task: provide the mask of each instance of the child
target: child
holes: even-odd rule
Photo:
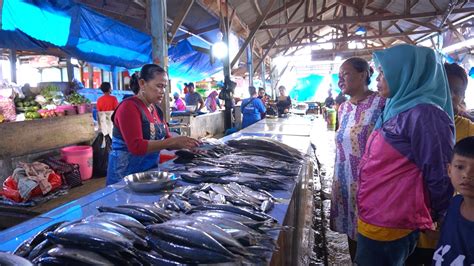
[[[433,257],[433,265],[474,265],[474,137],[469,137],[463,139],[456,144],[454,148],[454,154],[450,164],[448,166],[448,174],[455,189],[460,195],[455,196],[452,200],[447,213],[441,232],[441,236],[436,250]]]

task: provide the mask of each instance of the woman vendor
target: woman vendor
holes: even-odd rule
[[[138,76],[131,77],[130,85],[133,91],[137,91],[135,96],[125,99],[116,109],[112,117],[114,124],[112,143],[112,150],[109,155],[109,160],[106,184],[109,185],[118,182],[125,176],[131,174],[148,170],[157,167],[157,163],[159,158],[159,151],[163,149],[190,149],[199,145],[199,141],[195,139],[183,136],[175,137],[171,138],[167,127],[163,117],[163,113],[158,105],[163,99],[168,80],[167,74],[163,68],[154,64],[146,64],[142,68]]]

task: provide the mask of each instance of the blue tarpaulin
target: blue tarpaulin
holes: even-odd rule
[[[124,69],[135,69],[152,61],[152,45],[150,35],[141,32],[126,25],[96,12],[83,5],[67,0],[4,0],[2,12],[2,28],[0,32],[0,48],[14,48],[20,50],[29,50],[39,52],[47,52],[48,48],[57,48],[70,56],[92,63],[120,67]],[[184,40],[169,49],[169,70],[170,78],[179,80],[196,81],[207,77],[223,69],[220,61],[211,64],[209,55],[195,50],[188,41]]]
[[[25,34],[36,40],[49,43],[53,46],[58,47],[66,53],[72,56],[86,61],[129,68],[135,68],[151,61],[151,40],[150,36],[119,22],[108,18],[84,6],[71,1],[23,0],[4,0],[2,12],[2,31],[21,33]],[[32,43],[32,49],[37,45]]]

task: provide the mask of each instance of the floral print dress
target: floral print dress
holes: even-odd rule
[[[377,93],[373,93],[365,99],[356,104],[347,101],[340,105],[338,112],[339,120],[339,128],[336,134],[336,158],[334,168],[330,216],[330,226],[333,231],[346,234],[352,239],[356,240],[357,224],[356,197],[357,191],[358,168],[360,160],[363,154],[367,140],[373,130],[374,126],[382,111],[385,104],[385,98],[383,98]]]

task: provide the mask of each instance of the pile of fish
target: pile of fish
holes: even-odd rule
[[[216,140],[208,140],[204,146],[192,151],[182,150],[177,152],[178,158],[173,162],[184,164],[184,166],[173,166],[169,170],[181,176],[182,180],[192,183],[209,183],[228,184],[232,182],[247,186],[255,190],[263,189],[271,191],[276,190],[284,190],[288,189],[289,184],[293,183],[301,168],[301,163],[304,156],[302,153],[295,149],[269,138],[241,138],[243,139],[230,140],[225,144]]]
[[[98,207],[99,213],[74,222],[64,222],[53,224],[22,244],[14,251],[14,255],[23,257],[37,265],[78,265],[82,264],[97,265],[170,265],[232,263],[257,264],[265,263],[277,246],[269,233],[274,230],[280,230],[274,218],[262,212],[224,204],[209,204],[189,208],[185,213],[173,213],[160,208],[158,204],[135,203],[113,207]],[[12,255],[0,254],[0,261],[7,256],[10,260],[19,259]]]
[[[228,204],[253,209],[257,211],[268,212],[273,208],[274,204],[279,199],[275,199],[271,194],[264,190],[254,190],[246,186],[240,185],[234,182],[225,185],[223,184],[205,183],[200,185],[183,187],[175,189],[179,192],[164,195],[157,204],[160,208],[178,212],[189,212],[193,207],[214,204]]]
[[[186,150],[180,150],[175,153],[179,157],[173,161],[176,163],[183,164],[188,163],[197,158],[218,158],[224,155],[231,154],[238,151],[228,146],[221,141],[216,139],[209,138],[209,139],[202,140],[202,144],[196,149],[192,151]]]

